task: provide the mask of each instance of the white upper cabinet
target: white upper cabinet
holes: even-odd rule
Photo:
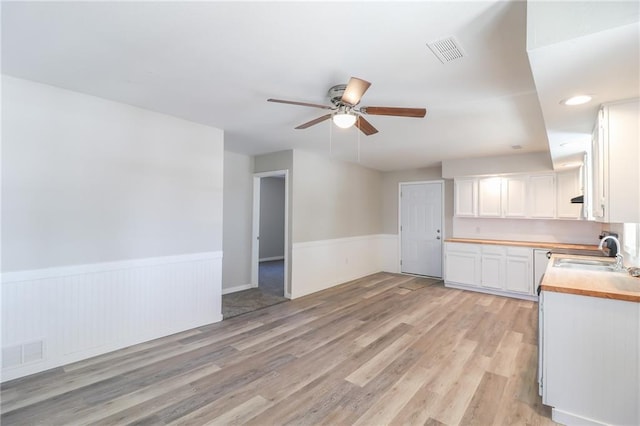
[[[583,204],[573,204],[570,199],[585,194],[585,201],[588,201],[583,186],[583,167],[563,171],[532,174],[524,174],[503,176],[456,178],[454,190],[455,206],[455,216],[461,217],[560,219],[570,219],[577,220],[585,218],[587,210],[583,210]]]
[[[571,199],[580,195],[583,195],[583,190],[581,186],[581,168],[576,168],[574,169],[556,173],[557,201],[557,218],[577,219],[581,218],[582,208],[582,204],[577,204],[571,203]]]
[[[461,217],[473,217],[477,216],[477,190],[478,180],[475,178],[461,178],[459,179],[455,179],[454,185],[455,203],[455,215]]]
[[[502,193],[502,201],[504,217],[526,217],[528,213],[527,210],[527,196],[528,176],[513,176],[503,178],[502,183],[503,192]]]
[[[548,173],[550,174],[531,175],[529,181],[529,189],[531,205],[530,208],[530,217],[535,218],[555,218],[556,214],[556,194],[555,173]]]
[[[594,132],[592,157],[593,163],[593,215],[599,221],[611,223],[640,223],[640,99],[604,105],[600,110],[597,127]]]
[[[502,217],[502,179],[499,177],[489,177],[487,178],[480,178],[478,181],[478,215],[484,217]]]

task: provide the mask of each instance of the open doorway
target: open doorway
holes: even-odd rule
[[[273,305],[289,300],[288,281],[289,248],[288,237],[288,170],[254,174],[253,191],[253,208],[251,274],[251,288],[229,294],[223,295],[223,315],[225,319]]]
[[[256,242],[258,249],[258,288],[266,294],[284,297],[285,225],[285,175],[280,175],[259,177],[260,182],[259,205],[259,223]]]

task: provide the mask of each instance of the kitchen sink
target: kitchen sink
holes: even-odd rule
[[[592,270],[597,271],[603,271],[616,272],[615,262],[608,261],[604,260],[588,259],[564,258],[556,258],[553,265],[554,267],[558,267],[576,269]]]

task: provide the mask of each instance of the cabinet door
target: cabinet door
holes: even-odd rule
[[[556,173],[557,203],[557,218],[577,219],[581,218],[582,204],[571,204],[570,199],[583,194],[580,184],[580,177],[581,169],[579,168]]]
[[[481,266],[481,284],[483,287],[500,290],[505,289],[505,264],[506,248],[501,246],[492,246],[482,245]]]
[[[529,180],[531,207],[530,217],[535,218],[555,218],[555,209],[556,197],[555,174],[545,174],[543,175],[532,175]]]
[[[533,283],[533,273],[532,269],[533,257],[532,250],[527,248],[508,248],[506,258],[506,267],[505,290],[532,295],[534,294]]]
[[[640,223],[640,116],[640,99],[614,103],[606,106],[605,123],[605,168],[604,172],[606,185],[604,218],[607,223]]]
[[[592,176],[592,205],[592,215],[596,220],[601,221],[604,219],[604,199],[605,193],[604,170],[604,161],[603,132],[602,121],[603,111],[601,110],[598,116],[598,120],[592,135],[592,149],[591,154]]]
[[[503,191],[502,203],[505,217],[527,217],[527,196],[528,176],[519,176],[517,177],[510,177],[504,178],[502,183]]]
[[[480,286],[480,250],[481,246],[476,244],[448,243],[445,248],[445,281],[453,283],[475,286]]]
[[[487,178],[482,178],[478,180],[478,215],[486,217],[500,217],[502,214],[501,185],[502,179],[499,177],[491,177]]]
[[[455,201],[455,215],[463,217],[473,217],[477,215],[477,179],[473,178],[474,179],[455,179],[454,185]]]

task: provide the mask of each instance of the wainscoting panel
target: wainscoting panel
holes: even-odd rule
[[[400,273],[399,256],[399,236],[396,234],[382,234],[377,236],[378,246],[379,264],[382,271],[396,273]]]
[[[222,252],[212,252],[164,257],[6,273],[2,274],[2,381],[9,380],[45,370],[132,345],[221,320],[221,268]]]
[[[380,271],[397,272],[397,235],[368,235],[363,236],[298,243],[293,243],[292,254],[292,298],[296,298],[328,288],[358,278]]]

